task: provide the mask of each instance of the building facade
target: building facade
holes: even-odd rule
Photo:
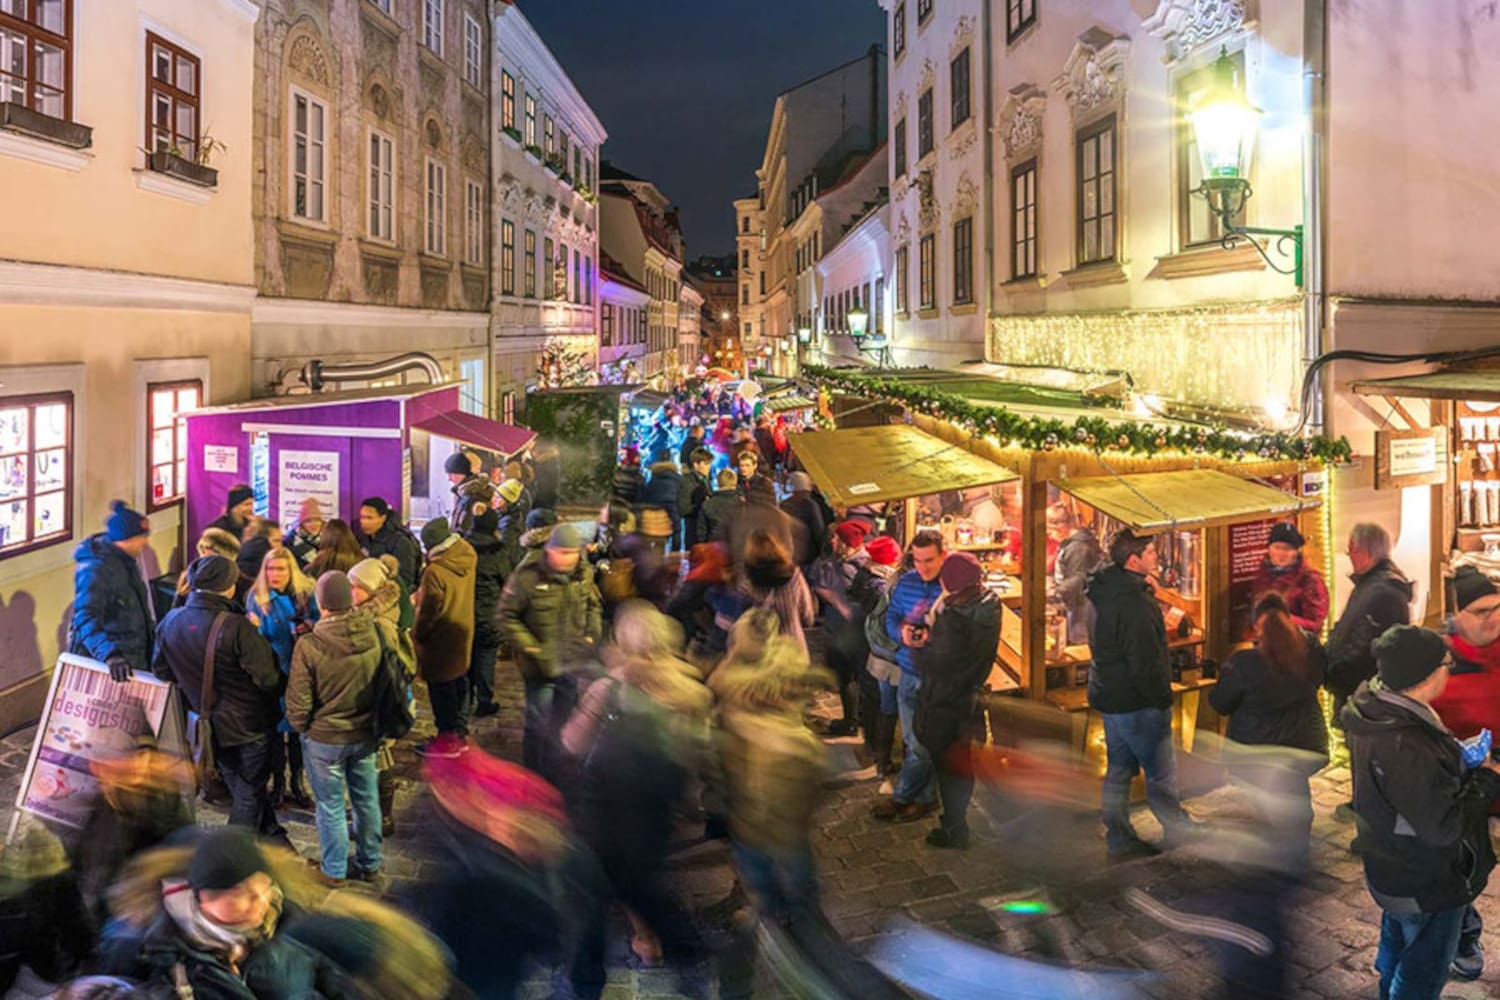
[[[1007,6],[1029,5],[1029,0],[1008,3],[988,0],[879,0],[888,15],[890,175],[890,209],[893,243],[892,282],[895,298],[894,357],[901,364],[944,366],[982,358],[991,293],[988,207],[993,186],[988,123],[991,119],[990,57],[984,41],[990,36],[992,15],[1003,17]]]
[[[705,295],[695,284],[690,275],[683,274],[680,282],[679,297],[676,364],[679,372],[685,375],[694,372],[700,361],[700,353],[705,342],[705,321],[704,317]]]
[[[599,149],[607,137],[602,124],[521,11],[511,3],[499,3],[494,18],[497,58],[491,81],[494,127],[491,133],[495,201],[492,336],[494,374],[502,406],[534,380],[541,349],[549,340],[603,364],[598,274],[600,261],[598,187]]]
[[[483,0],[326,0],[259,0],[263,11],[257,28],[253,160],[256,180],[253,203],[258,298],[253,315],[253,394],[266,395],[292,387],[305,361],[368,362],[422,350],[438,360],[449,377],[466,381],[465,406],[476,412],[490,412],[489,339],[491,285],[490,106],[491,32]]]
[[[150,516],[151,544],[141,560],[148,577],[175,571],[182,565],[182,501],[188,457],[178,411],[249,396],[254,263],[252,249],[252,88],[257,8],[246,0],[61,2],[0,6],[0,33],[18,53],[42,53],[45,59],[8,61],[0,75],[0,188],[11,193],[0,239],[0,514],[0,733],[36,719],[57,653],[65,648],[72,609],[75,547],[102,528],[112,500],[121,499]]]
[[[758,347],[767,337],[763,301],[768,284],[766,213],[759,194],[734,201],[739,289],[737,311],[742,356],[745,360],[745,370],[760,363]]]
[[[679,364],[677,344],[684,249],[678,219],[667,198],[652,184],[606,163],[601,173],[601,247],[632,280],[645,287],[649,294],[645,351],[642,360],[641,374],[646,377],[676,376]]]
[[[702,292],[704,297],[701,353],[697,361],[710,367],[721,367],[734,372],[744,372],[744,360],[740,350],[743,336],[739,323],[740,307],[739,256],[732,254],[725,257],[701,257],[690,264],[688,269],[693,282]]]
[[[600,257],[600,326],[598,356],[598,370],[601,381],[612,383],[630,383],[639,381],[642,375],[647,347],[647,315],[651,297],[646,287],[629,276],[623,267],[606,254]]]

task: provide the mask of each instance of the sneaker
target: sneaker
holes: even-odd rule
[[[497,715],[500,709],[497,703],[492,701],[478,704],[473,711],[474,718],[482,718]]]
[[[829,724],[825,733],[826,737],[837,738],[854,736],[858,734],[858,726],[854,721],[840,719]]]
[[[947,830],[940,827],[929,832],[925,841],[927,845],[934,848],[964,850],[968,848],[970,837],[968,830]]]
[[[321,869],[321,863],[319,859],[309,858],[306,862],[310,870],[312,879],[319,884],[332,889],[342,888],[346,885],[347,879],[330,876]]]
[[[354,865],[350,865],[347,876],[348,880],[355,881],[373,886],[380,886],[384,881],[384,877],[380,869],[368,870]]]
[[[1479,979],[1484,969],[1484,957],[1482,943],[1477,938],[1471,943],[1461,941],[1459,950],[1450,966],[1450,977],[1458,981],[1469,982]]]
[[[935,801],[926,803],[916,802],[903,804],[898,807],[896,820],[903,823],[923,819],[937,812],[939,808],[939,804]]]

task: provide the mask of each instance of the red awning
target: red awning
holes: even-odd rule
[[[412,424],[412,428],[453,440],[465,445],[501,454],[510,457],[524,450],[532,444],[537,434],[531,429],[502,423],[462,411],[451,411],[432,416]]]

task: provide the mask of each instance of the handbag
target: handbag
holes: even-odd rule
[[[208,794],[215,784],[221,782],[217,769],[212,726],[210,719],[214,692],[213,681],[218,640],[229,612],[218,612],[209,631],[205,648],[203,674],[198,713],[189,711],[189,747],[196,788],[200,793]]]

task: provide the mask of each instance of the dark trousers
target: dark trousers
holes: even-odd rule
[[[1460,906],[1449,910],[1432,913],[1402,914],[1382,913],[1380,939],[1375,965],[1379,975],[1379,995],[1382,1000],[1437,1000],[1448,978],[1450,965],[1456,955],[1468,906]]]
[[[484,617],[476,625],[468,676],[470,701],[475,705],[489,705],[494,703],[494,691],[496,664],[501,644],[501,633]]]
[[[934,757],[936,775],[942,810],[940,825],[945,832],[954,835],[966,834],[968,830],[966,815],[972,798],[975,785],[971,764],[972,744],[967,740],[959,740]]]
[[[267,734],[247,744],[215,748],[217,767],[230,793],[232,801],[228,822],[255,830],[259,836],[284,841],[288,838],[286,832],[279,822],[271,803],[267,785],[271,773],[272,757],[271,740],[280,734]]]
[[[561,730],[571,714],[577,700],[577,686],[570,678],[561,677],[549,679],[525,679],[525,707],[522,754],[524,766],[554,783],[558,781]]]
[[[469,681],[466,675],[447,682],[429,682],[428,689],[436,727],[439,734],[454,734],[461,737],[468,736],[470,716]]]
[[[295,788],[304,771],[301,737],[295,733],[284,733],[277,731],[271,738],[271,774],[274,787],[283,787],[285,780],[285,773],[289,767],[291,774],[291,783]]]

